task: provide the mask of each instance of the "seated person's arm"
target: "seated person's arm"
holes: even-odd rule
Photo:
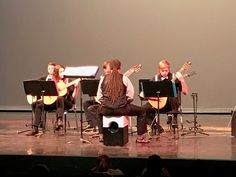
[[[128,77],[124,76],[123,77],[123,82],[126,86],[126,95],[128,103],[132,102],[133,101],[134,93],[134,88],[131,82]]]
[[[189,94],[188,93],[188,87],[186,83],[185,82],[184,78],[181,73],[177,72],[175,76],[176,76],[176,78],[180,81],[182,89],[182,93],[185,95]]]
[[[78,96],[79,88],[79,84],[80,80],[77,80],[79,81],[75,83],[74,86],[74,92],[73,90],[72,96],[74,99]]]

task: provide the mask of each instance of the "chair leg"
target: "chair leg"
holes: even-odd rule
[[[129,118],[129,124],[130,130],[130,134],[133,135],[132,126],[132,121],[130,116]]]
[[[47,116],[47,112],[45,111],[43,115],[42,113],[41,127],[42,125],[42,132],[45,133],[46,131],[46,124]]]
[[[64,113],[64,131],[66,135],[67,127],[67,113],[68,112]]]
[[[66,133],[67,132],[67,128],[70,129],[77,130],[78,133],[79,131],[79,129],[77,121],[77,115],[76,110],[74,111],[75,115],[75,121],[76,127],[71,127],[70,122],[67,118],[68,111],[65,111],[64,114],[64,132]]]
[[[134,130],[133,130],[132,117],[133,116],[129,116],[129,123],[130,135],[134,135],[133,134],[138,132]]]

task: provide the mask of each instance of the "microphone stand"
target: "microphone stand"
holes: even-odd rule
[[[194,118],[194,122],[193,120],[194,125],[191,127],[189,127],[189,131],[185,133],[182,133],[181,136],[183,136],[189,134],[194,133],[195,137],[197,133],[204,134],[202,135],[206,135],[210,136],[208,135],[210,134],[204,133],[202,128],[200,128],[201,126],[202,125],[198,124],[197,119],[197,107],[198,97],[197,93],[193,93],[191,94],[193,101],[193,106]]]

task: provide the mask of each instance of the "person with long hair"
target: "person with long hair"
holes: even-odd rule
[[[98,126],[100,137],[100,141],[103,141],[102,134],[102,116],[104,115],[123,116],[121,115],[133,116],[137,116],[137,130],[138,136],[136,140],[137,143],[147,143],[150,141],[145,137],[145,133],[147,132],[145,116],[145,109],[139,106],[132,104],[133,99],[134,95],[134,88],[129,78],[122,74],[121,73],[121,64],[120,60],[116,59],[110,59],[106,61],[104,66],[106,69],[106,74],[100,80],[97,93],[97,100],[101,103],[98,107]]]
[[[63,65],[59,64],[57,65],[55,65],[54,74],[54,80],[56,84],[59,95],[56,102],[56,119],[57,117],[56,124],[56,130],[58,130],[62,128],[63,127],[63,123],[62,119],[64,112],[64,110],[68,110],[72,108],[75,103],[76,99],[77,95],[78,97],[79,83],[80,79],[76,79],[74,83],[72,84],[69,83],[73,82],[68,79],[70,78],[65,78],[64,76],[64,72],[65,68]]]

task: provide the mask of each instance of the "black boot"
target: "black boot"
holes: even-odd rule
[[[38,127],[33,127],[33,130],[25,135],[29,136],[35,136],[38,132]]]
[[[159,133],[163,133],[164,131],[163,127],[161,125],[157,125],[157,129]]]
[[[61,116],[59,119],[58,117],[56,124],[56,128],[54,129],[59,130],[63,128],[63,122]]]

